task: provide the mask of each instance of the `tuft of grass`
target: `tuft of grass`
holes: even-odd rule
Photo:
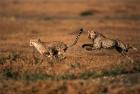
[[[44,80],[52,80],[53,78],[53,76],[46,74],[42,74],[36,73],[32,74],[26,73],[22,75],[21,78],[17,78],[22,80],[26,80],[29,81],[27,80],[31,81]]]
[[[74,74],[69,74],[67,73],[62,75],[56,76],[55,75],[54,80],[70,80],[77,79],[76,75]]]
[[[44,80],[67,80],[82,79],[88,79],[100,77],[107,76],[115,76],[122,73],[122,71],[117,68],[113,68],[115,69],[105,71],[101,71],[97,72],[93,71],[89,72],[89,71],[77,74],[68,73],[60,75],[55,75],[57,76],[51,75],[40,73],[24,73],[20,75],[16,75],[16,74],[12,72],[13,71],[9,69],[5,70],[3,74],[8,78],[14,79],[31,81]]]
[[[118,66],[124,71],[122,72],[130,72],[128,73],[135,72],[139,72],[140,70],[140,61],[138,60],[134,60],[136,61],[132,62],[129,60],[124,60],[120,62],[122,63]]]
[[[135,64],[134,62],[134,65],[131,64],[131,62],[129,66],[129,63],[129,62],[125,62],[113,68],[108,70],[96,71],[88,71],[76,74],[72,73],[67,73],[60,75],[50,75],[45,73],[39,72],[41,73],[35,73],[37,72],[33,73],[29,72],[19,73],[20,72],[16,73],[11,70],[13,69],[4,69],[3,74],[4,77],[12,79],[25,80],[30,81],[45,80],[67,80],[82,79],[91,79],[100,77],[109,76],[116,76],[122,74],[132,73],[135,72],[140,71],[140,63],[138,60]],[[131,70],[129,70],[125,67],[127,64],[128,68],[130,66],[134,66]]]
[[[134,67],[135,71],[140,71],[140,60],[136,60],[135,65],[135,69]]]
[[[21,53],[19,52],[13,51],[5,54],[1,54],[0,58],[0,62],[3,63],[7,62],[5,61],[7,60],[12,61],[16,61],[18,59],[22,59],[23,57]]]
[[[11,70],[13,69],[5,69],[3,72],[3,76],[7,78],[16,79],[17,79],[17,75]]]
[[[71,64],[69,65],[73,68],[80,68],[81,64],[80,66],[80,63],[73,63],[75,64]]]
[[[0,57],[0,65],[3,65],[6,61],[7,60],[3,57]]]
[[[42,60],[34,55],[33,56],[33,61],[35,64],[42,63],[43,60]]]
[[[8,56],[8,59],[12,61],[16,61],[18,58],[21,58],[21,54],[18,52],[13,52],[15,51],[11,52]]]

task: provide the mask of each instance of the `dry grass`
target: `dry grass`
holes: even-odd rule
[[[140,14],[139,10],[140,8],[138,0],[121,0],[117,1],[109,0],[104,1],[102,0],[95,0],[83,1],[79,0],[75,1],[54,1],[56,0],[38,1],[38,2],[30,0],[21,1],[13,0],[0,1],[0,68],[0,94],[23,94],[27,93],[32,94],[74,94],[140,94],[140,53],[139,49],[140,45],[139,43],[140,39],[140,26],[139,28],[140,20]],[[128,54],[135,62],[132,62],[126,58],[121,56],[114,50],[108,50],[96,51],[88,52],[81,48],[81,44],[88,42],[87,36],[86,32],[82,35],[77,45],[72,48],[70,48],[66,54],[67,58],[61,61],[49,61],[45,60],[41,63],[40,55],[36,52],[35,57],[32,52],[33,51],[32,47],[29,47],[29,40],[33,38],[39,38],[44,41],[50,41],[59,40],[69,44],[73,42],[76,32],[82,27],[87,30],[95,29],[108,37],[116,39],[120,39],[125,42],[133,45],[138,49],[137,53],[131,50]]]

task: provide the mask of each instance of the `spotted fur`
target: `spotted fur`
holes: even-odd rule
[[[123,41],[118,40],[110,39],[106,37],[102,34],[98,32],[92,31],[88,31],[88,37],[91,41],[92,39],[92,44],[83,44],[82,46],[83,48],[87,47],[91,47],[89,48],[85,48],[88,50],[95,50],[104,48],[107,49],[116,49],[116,51],[117,51],[123,55],[125,55],[128,50],[131,49],[138,50],[136,48],[122,42]]]
[[[69,48],[75,45],[77,44],[75,43],[77,43],[79,38],[83,31],[83,29],[80,29],[80,31],[76,37],[74,42],[72,44],[68,45],[60,41],[45,42],[41,41],[40,39],[34,40],[30,40],[30,46],[33,46],[41,55],[49,57],[57,57],[63,55],[67,50]]]

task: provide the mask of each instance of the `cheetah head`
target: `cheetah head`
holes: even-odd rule
[[[91,39],[95,39],[98,33],[92,30],[93,31],[88,31],[88,38]]]
[[[30,40],[30,46],[35,46],[32,44],[36,43],[40,43],[42,41],[39,39],[32,39],[34,40]]]

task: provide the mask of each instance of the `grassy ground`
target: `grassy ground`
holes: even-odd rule
[[[66,1],[62,0],[60,1],[56,0],[38,1],[26,0],[22,1],[14,0],[8,0],[4,1],[0,0],[0,67],[0,94],[26,94],[24,93],[31,94],[67,94],[65,93],[72,94],[140,94],[140,50],[139,52],[140,44],[140,34],[139,30],[140,18],[139,5],[140,1],[136,0],[91,0],[87,1],[81,0],[73,1],[75,0],[70,0]],[[86,31],[93,29],[102,33],[108,37],[121,40],[125,42],[135,46],[139,50],[136,52],[132,50],[127,54],[133,59],[134,63],[119,54],[114,50],[105,50],[88,52],[80,47],[84,43],[90,42],[87,37],[87,31],[82,35],[77,45],[72,48],[70,48],[66,54],[66,59],[62,61],[57,61],[49,62],[45,59],[42,63],[38,53],[36,52],[36,57],[33,56],[33,51],[32,47],[29,47],[29,40],[39,38],[44,41],[53,41],[57,40],[62,41],[68,44],[72,43],[74,39],[76,33],[82,26]]]

